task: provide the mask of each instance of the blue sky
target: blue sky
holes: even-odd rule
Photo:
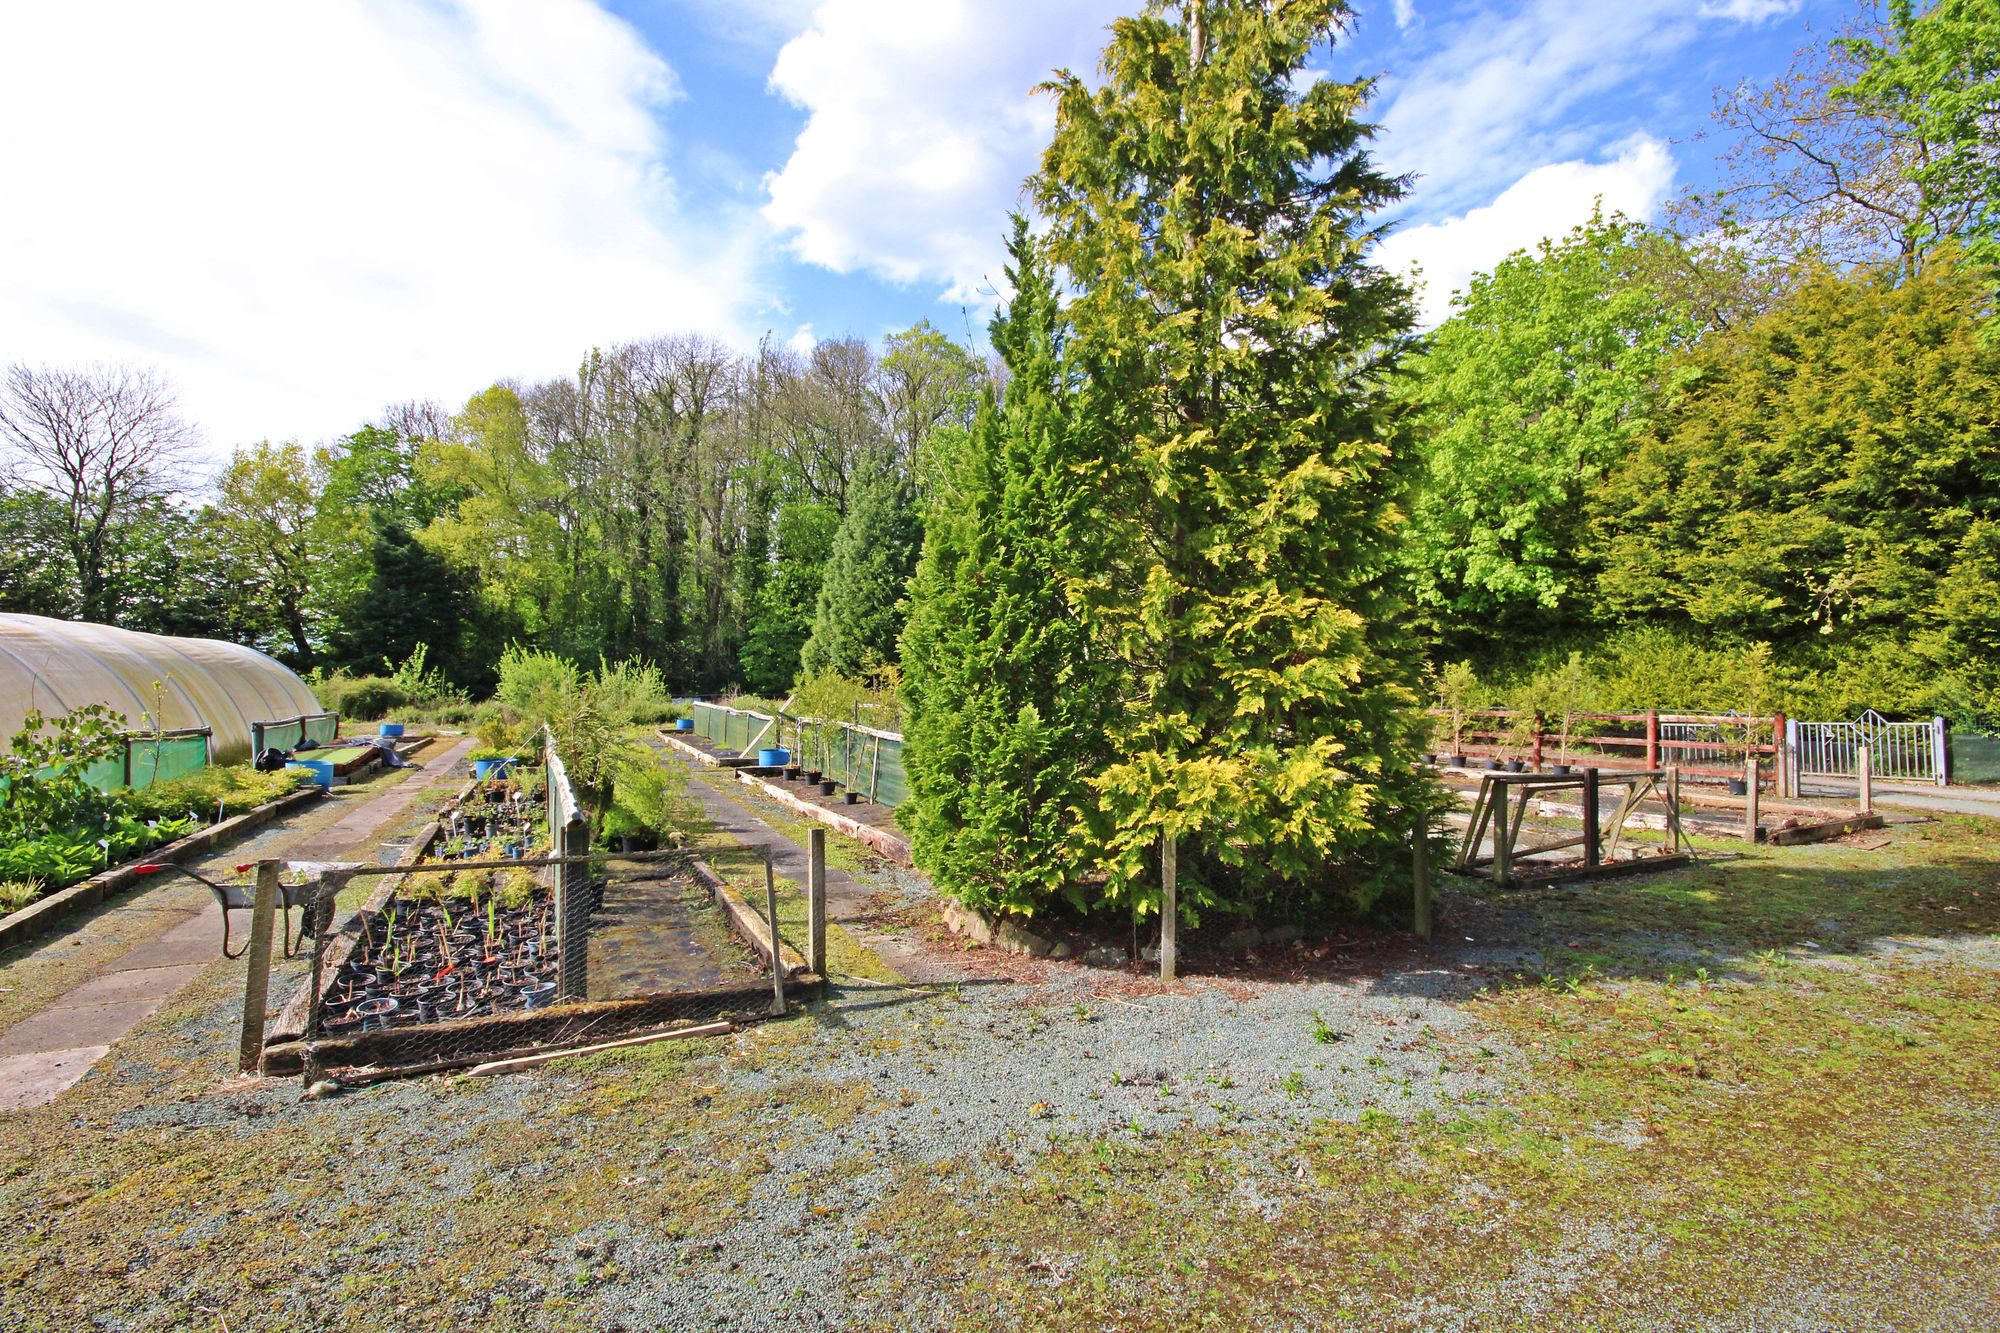
[[[326,439],[407,397],[456,403],[495,378],[561,376],[592,346],[669,331],[701,331],[740,347],[853,333],[872,339],[925,318],[958,337],[983,324],[1009,210],[1048,133],[1049,107],[1029,89],[1054,66],[1090,69],[1120,0],[325,0],[312,6],[229,0],[169,7],[137,0],[78,0],[64,5],[11,6],[0,20],[0,162],[14,202],[0,214],[0,362],[141,361],[167,371],[215,457],[256,438]],[[1715,86],[1768,78],[1852,14],[1855,0],[1359,0],[1357,29],[1321,62],[1330,76],[1378,75],[1379,161],[1418,178],[1380,259],[1425,275],[1427,313],[1436,318],[1465,276],[1586,217],[1595,199],[1643,218],[1710,174],[1714,143],[1701,142]]]

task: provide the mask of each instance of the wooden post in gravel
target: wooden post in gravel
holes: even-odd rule
[[[261,1059],[264,1029],[267,1013],[271,942],[279,890],[280,869],[277,861],[264,860],[257,863],[250,941],[246,952],[247,970],[245,996],[239,1052],[239,1070],[244,1073],[256,1072]]]
[[[1676,854],[1680,852],[1678,815],[1679,805],[1680,774],[1678,765],[1670,765],[1665,770],[1665,796],[1669,817],[1667,821],[1666,840],[1668,854]]]
[[[1873,784],[1871,747],[1864,742],[1858,747],[1857,758],[1858,798],[1858,812],[1863,815],[1872,814],[1872,792]]]
[[[1177,975],[1177,841],[1170,832],[1162,835],[1162,894],[1159,960],[1160,978],[1163,982],[1173,982]]]
[[[808,961],[812,971],[823,978],[827,975],[826,960],[826,832],[824,828],[814,827],[808,831],[808,894],[809,936]]]
[[[1759,762],[1754,752],[1747,756],[1745,767],[1746,795],[1744,830],[1745,841],[1754,846],[1758,840],[1760,820]]]
[[[1602,862],[1599,770],[1595,767],[1585,767],[1581,799],[1584,826],[1583,830],[1586,867],[1594,867]]]
[[[774,867],[768,852],[765,860],[766,882],[767,918],[774,997],[771,1012],[773,1016],[782,1016],[787,1012],[783,981],[783,967],[779,932]]]
[[[1420,811],[1414,830],[1413,843],[1413,862],[1414,932],[1427,942],[1432,936],[1432,905],[1428,839],[1429,821],[1427,814]]]

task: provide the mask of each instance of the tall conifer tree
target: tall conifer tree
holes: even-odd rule
[[[1357,117],[1370,84],[1312,80],[1305,66],[1352,18],[1343,0],[1154,0],[1140,16],[1119,21],[1103,58],[1101,87],[1059,74],[1057,127],[1032,190],[1049,226],[1047,249],[1073,291],[1066,356],[1079,373],[1077,481],[1091,506],[1066,594],[1123,671],[1110,763],[1095,778],[1113,897],[1155,903],[1152,870],[1162,832],[1180,840],[1183,900],[1195,908],[1338,898],[1363,906],[1402,876],[1397,837],[1414,791],[1414,653],[1394,558],[1406,470],[1379,422],[1385,379],[1411,317],[1406,291],[1366,260],[1371,214],[1403,193],[1365,154],[1372,128]]]
[[[1087,778],[1103,754],[1105,679],[1093,671],[1082,628],[1067,608],[1059,580],[1071,567],[1069,548],[1079,493],[1071,482],[1074,388],[1063,362],[1057,295],[1049,271],[1037,258],[1024,222],[1017,217],[1011,245],[1013,299],[991,324],[992,343],[1010,372],[1003,397],[985,394],[967,441],[943,473],[927,509],[925,547],[912,588],[912,612],[901,642],[911,802],[905,809],[917,860],[945,893],[978,906],[1030,915],[1058,897],[1085,908],[1080,866],[1091,845],[1079,838],[1080,811],[1091,804]]]
[[[810,637],[803,646],[801,668],[806,679],[827,674],[855,677],[893,660],[905,613],[904,600],[922,541],[910,482],[899,474],[886,451],[877,450],[864,460],[850,485],[847,511],[834,538],[819,591]]]

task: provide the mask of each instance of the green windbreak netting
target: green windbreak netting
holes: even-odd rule
[[[129,785],[134,788],[144,788],[155,782],[169,780],[187,775],[206,766],[208,755],[208,737],[196,735],[192,736],[132,740],[129,749]]]
[[[785,716],[773,725],[765,715],[698,702],[687,705],[696,733],[723,749],[742,755],[750,746],[791,749],[794,762],[820,769],[835,780],[882,803],[895,807],[908,799],[908,783],[902,760],[903,740],[838,723],[825,723]]]
[[[166,737],[128,736],[126,753],[93,763],[84,769],[82,776],[89,785],[106,792],[128,787],[136,789],[148,787],[155,782],[177,778],[206,767],[208,762],[209,737],[199,734]]]
[[[316,745],[324,746],[334,741],[338,733],[338,714],[325,713],[305,715],[284,720],[252,723],[252,755],[268,749],[295,751],[309,737]]]

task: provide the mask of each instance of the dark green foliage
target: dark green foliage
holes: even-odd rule
[[[801,669],[807,677],[825,674],[862,677],[893,661],[905,613],[904,602],[922,539],[911,485],[886,454],[866,456],[848,488],[848,510],[833,541],[816,604],[811,633],[801,652]]]
[[[825,567],[840,525],[838,514],[828,506],[808,501],[785,505],[776,515],[775,564],[755,595],[746,638],[740,656],[743,683],[753,692],[781,696],[789,691],[797,675],[803,647],[810,636]]]
[[[1079,493],[1067,480],[1074,446],[1073,385],[1061,359],[1057,298],[1047,266],[1037,261],[1024,224],[1017,219],[1009,275],[1016,295],[990,332],[1010,374],[1003,398],[984,400],[965,443],[938,479],[926,512],[925,546],[911,592],[910,620],[901,640],[910,802],[899,812],[917,861],[944,893],[979,908],[1031,914],[1060,899],[1076,909],[1089,906],[1082,877],[1089,849],[1078,814],[1093,802],[1087,779],[1104,757],[1105,677],[1094,672],[1083,629],[1066,605],[1059,580],[1076,563],[1067,546]]]
[[[366,674],[391,670],[425,644],[432,659],[450,673],[458,660],[459,631],[470,600],[461,577],[445,560],[427,549],[397,520],[373,513],[369,576],[341,610],[339,623],[329,640],[328,655],[339,668]]]

